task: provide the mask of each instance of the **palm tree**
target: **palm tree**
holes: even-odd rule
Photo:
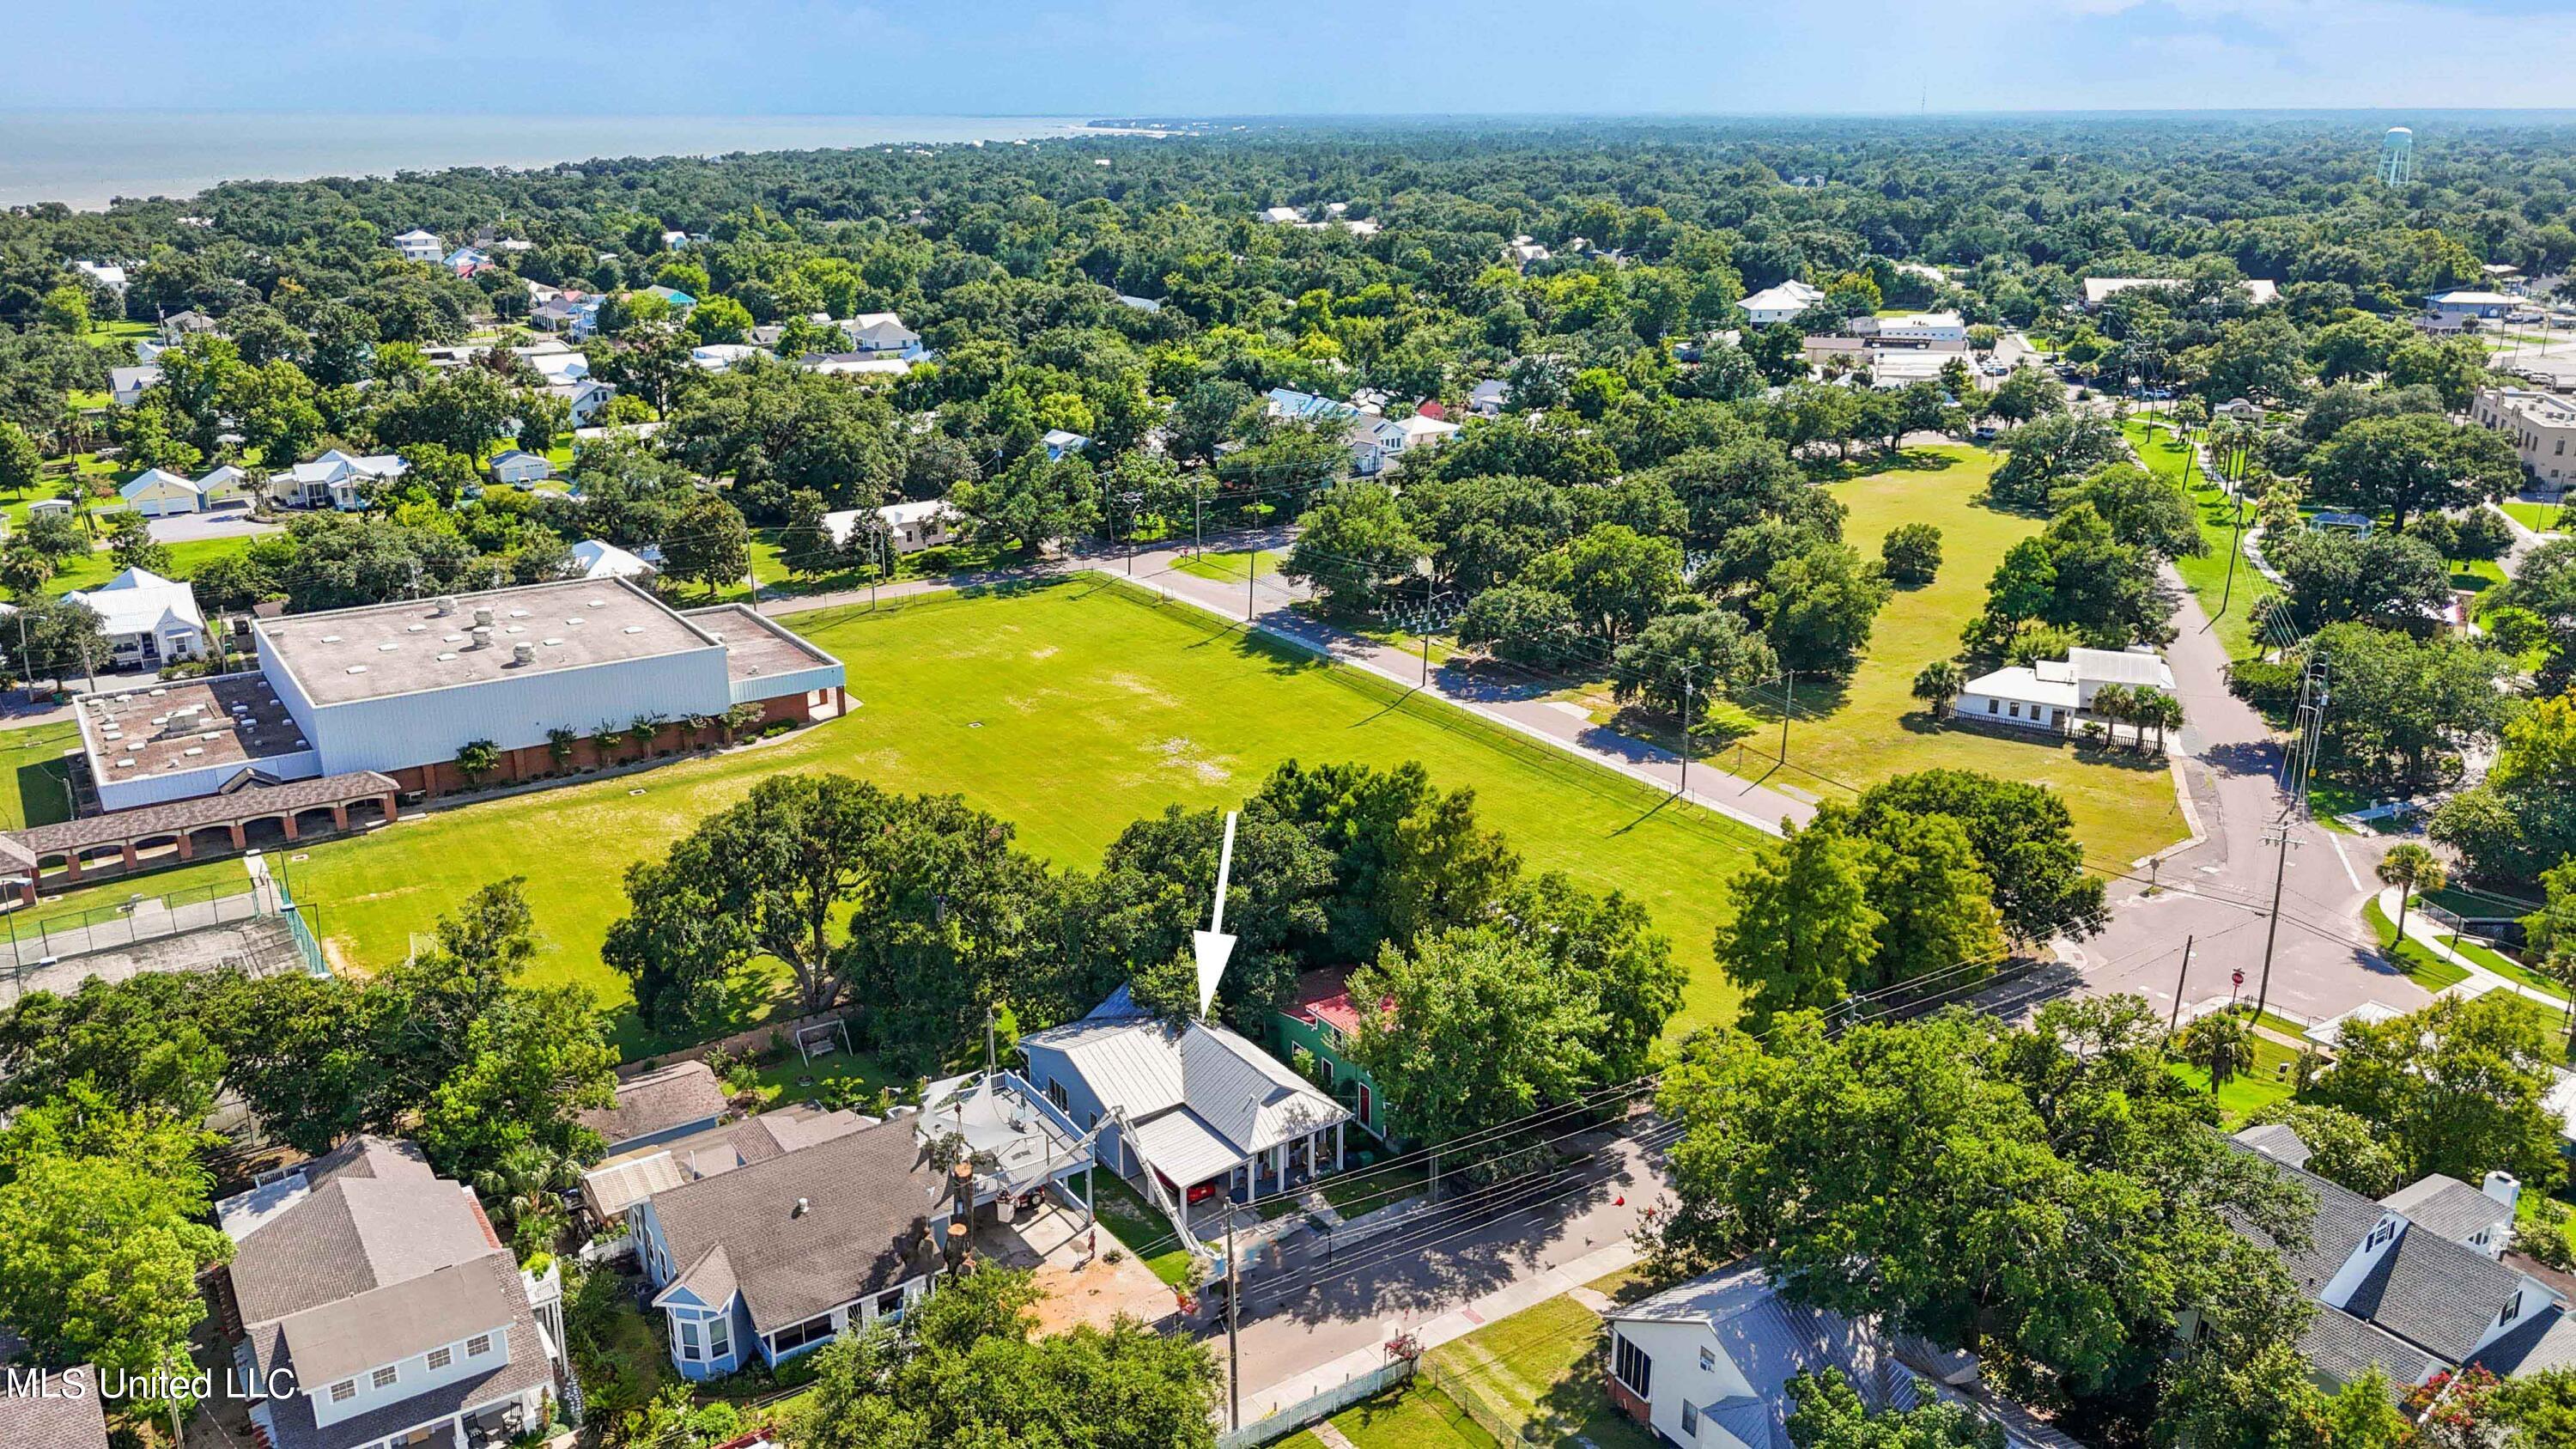
[[[2135,718],[2135,696],[2130,687],[2118,684],[2104,684],[2096,690],[2090,706],[2093,712],[2111,725],[2108,736],[2110,745],[2117,746],[2117,725]]]
[[[2249,1021],[2231,1012],[2214,1012],[2198,1018],[2178,1034],[2175,1045],[2185,1061],[2202,1067],[2208,1074],[2213,1093],[2253,1062],[2254,1036]]]
[[[2400,905],[2396,920],[2396,940],[2401,946],[2405,938],[2403,929],[2412,894],[2420,890],[2441,890],[2447,882],[2446,870],[2439,857],[2422,845],[2406,841],[2394,847],[2383,857],[2376,868],[2376,876],[2383,884],[2400,888]]]
[[[2141,729],[2152,726],[2156,734],[2156,749],[2159,756],[2165,752],[2166,735],[2169,730],[2179,728],[2183,722],[2182,708],[2177,698],[2159,689],[2142,686],[2136,690],[2132,698],[2133,717]]]
[[[1916,676],[1912,685],[1912,697],[1928,703],[1935,720],[1942,718],[1950,705],[1963,691],[1966,680],[1963,668],[1954,660],[1942,659],[1926,665]]]

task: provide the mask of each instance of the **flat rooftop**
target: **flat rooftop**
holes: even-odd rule
[[[256,621],[254,627],[315,705],[340,704],[541,673],[676,654],[715,647],[709,636],[658,601],[615,579],[568,581],[456,595],[447,600],[419,599]],[[478,611],[489,611],[489,643],[477,643]],[[523,666],[514,659],[517,644],[531,645],[534,658]]]
[[[838,661],[742,605],[720,605],[686,612],[684,619],[722,642],[727,651],[728,677],[733,680],[773,677],[834,664]]]
[[[263,675],[240,673],[82,697],[77,704],[94,780],[110,786],[158,774],[230,764],[251,765],[264,758],[292,753],[308,744]]]

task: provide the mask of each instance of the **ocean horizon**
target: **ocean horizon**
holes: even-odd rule
[[[187,197],[222,181],[371,176],[462,166],[540,167],[594,159],[911,144],[1020,141],[1076,134],[1091,128],[1079,117],[877,116],[634,116],[331,113],[156,110],[0,110],[0,207],[55,202],[98,211],[117,198]]]

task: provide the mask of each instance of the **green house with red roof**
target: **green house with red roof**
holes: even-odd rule
[[[1372,1077],[1349,1057],[1350,1043],[1360,1027],[1360,1013],[1347,992],[1347,968],[1325,968],[1306,972],[1299,977],[1290,1003],[1275,1009],[1271,1020],[1272,1048],[1281,1059],[1294,1063],[1300,1049],[1313,1057],[1319,1084],[1354,1115],[1355,1123],[1392,1148],[1400,1145],[1400,1138],[1386,1125],[1382,1095]]]

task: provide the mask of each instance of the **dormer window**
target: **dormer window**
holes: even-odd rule
[[[330,1401],[335,1404],[346,1402],[355,1397],[357,1390],[356,1382],[352,1379],[338,1382],[332,1385],[329,1391]]]
[[[2518,1291],[2502,1310],[2497,1321],[2500,1326],[2512,1323],[2519,1315],[2522,1294]]]
[[[2371,1233],[2365,1245],[2369,1248],[2377,1248],[2391,1241],[2396,1233],[2396,1224],[2394,1220],[2383,1220]]]
[[[397,1383],[399,1377],[398,1366],[388,1366],[375,1369],[371,1377],[372,1386],[379,1389],[391,1387]]]
[[[430,1351],[427,1357],[428,1367],[433,1371],[443,1370],[449,1367],[453,1361],[452,1349],[441,1347]]]

